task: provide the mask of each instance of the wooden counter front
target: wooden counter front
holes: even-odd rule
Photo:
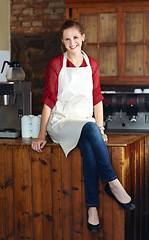
[[[86,209],[84,195],[84,182],[82,170],[82,162],[79,149],[75,148],[66,159],[60,146],[49,141],[41,154],[31,150],[31,139],[0,139],[0,235],[0,240],[8,239],[11,240],[27,239],[38,240],[146,240],[148,236],[148,227],[149,221],[147,213],[149,210],[149,198],[147,188],[149,185],[149,158],[148,135],[108,134],[108,140],[107,145],[113,168],[127,191],[132,196],[136,203],[136,210],[133,212],[128,212],[119,207],[117,203],[104,192],[104,186],[100,182],[99,191],[99,195],[100,201],[99,212],[101,228],[99,233],[90,233],[87,229]]]

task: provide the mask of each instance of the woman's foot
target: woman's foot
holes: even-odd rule
[[[109,185],[113,194],[114,194],[115,198],[122,203],[129,203],[131,200],[131,198],[127,193],[123,187],[118,179],[116,179],[114,180],[110,182],[109,181]]]
[[[116,179],[106,184],[105,189],[106,193],[109,195],[119,203],[119,205],[125,209],[130,210],[134,210],[135,208],[135,204],[131,198],[126,192],[122,186],[118,179]]]
[[[94,232],[98,232],[100,228],[99,218],[98,216],[98,212],[96,207],[90,207],[89,209],[88,207],[87,214],[87,227],[89,231]]]
[[[95,207],[91,207],[89,208],[88,209],[88,222],[91,224],[95,225],[99,224],[99,220],[97,208]]]

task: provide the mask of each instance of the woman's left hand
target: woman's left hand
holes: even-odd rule
[[[41,153],[43,148],[46,144],[46,140],[44,139],[40,139],[38,138],[37,140],[33,141],[31,147],[33,150],[39,152],[37,153]]]
[[[105,143],[106,142],[108,141],[108,138],[106,134],[104,133],[103,132],[102,137]]]

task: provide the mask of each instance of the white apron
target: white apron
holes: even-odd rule
[[[92,74],[92,70],[87,56],[83,51],[82,53],[88,66],[79,68],[73,67],[66,67],[67,61],[67,52],[65,52],[63,60],[63,66],[59,74],[58,81],[58,88],[57,101],[51,112],[51,114],[47,128],[48,133],[54,142],[60,144],[67,158],[68,153],[74,148],[75,148],[79,140],[82,128],[86,122],[90,121],[95,122],[95,119],[91,116],[93,116],[93,97],[92,93],[93,87]]]

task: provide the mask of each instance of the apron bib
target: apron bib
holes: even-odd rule
[[[60,72],[58,79],[58,88],[57,101],[51,112],[51,114],[47,128],[49,134],[53,141],[60,144],[67,158],[68,153],[74,148],[75,148],[79,140],[82,128],[86,122],[90,121],[95,122],[95,119],[91,116],[93,116],[93,98],[92,89],[93,91],[92,70],[87,55],[82,51],[83,56],[88,66],[79,68],[73,67],[66,67],[67,61],[67,51],[64,55],[63,62],[63,66]]]

